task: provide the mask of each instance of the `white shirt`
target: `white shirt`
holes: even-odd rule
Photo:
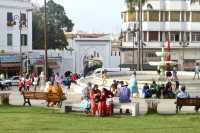
[[[190,95],[186,92],[180,91],[177,95],[178,98],[188,98],[189,96]]]

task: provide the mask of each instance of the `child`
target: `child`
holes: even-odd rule
[[[104,85],[106,82],[107,77],[105,69],[103,72],[102,70],[102,84]]]
[[[22,94],[23,83],[21,79],[20,79],[18,83],[18,88],[20,93]]]
[[[90,102],[88,98],[89,97],[86,97],[82,98],[84,97],[81,98],[80,109],[87,114],[90,112]]]
[[[27,91],[29,91],[31,84],[31,82],[29,78],[28,77],[25,81],[26,92]]]

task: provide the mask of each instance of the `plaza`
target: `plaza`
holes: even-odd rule
[[[101,87],[99,88],[105,87],[109,89],[113,80],[122,80],[127,81],[130,79],[131,75],[132,72],[126,74],[110,76],[106,84],[102,86],[102,80],[98,77],[94,77],[93,75],[85,78],[80,79],[77,83],[78,84],[73,84],[71,85],[71,89],[66,89],[66,94],[67,100],[64,101],[61,109],[59,109],[63,112],[65,112],[65,106],[72,106],[72,111],[76,111],[80,112],[80,104],[82,95],[82,91],[89,81],[93,84],[97,84]],[[140,110],[140,115],[142,115],[146,114],[147,109],[147,105],[144,98],[142,98],[141,94],[142,88],[145,83],[149,83],[149,84],[153,81],[151,80],[156,80],[155,77],[157,76],[156,72],[150,71],[146,72],[137,72],[137,77],[140,95],[140,98],[133,98],[131,103],[123,104],[119,103],[119,101],[118,97],[114,97],[114,105],[115,103],[114,110],[116,114],[120,114],[119,109],[122,107],[124,111],[126,108],[131,109],[134,102],[136,101],[140,103],[139,112]],[[178,76],[180,81],[180,85],[186,85],[187,89],[187,91],[190,95],[191,97],[195,97],[200,95],[200,91],[199,88],[200,84],[199,80],[193,80],[193,73],[191,72],[179,72]],[[175,103],[176,99],[157,99],[159,100],[158,111],[159,113],[164,114],[175,114],[176,108],[176,107]],[[10,93],[10,103],[11,105],[15,105],[22,106],[23,104],[23,97],[19,92],[17,86],[12,86],[9,91],[4,91],[4,93]],[[43,100],[31,100],[31,102],[33,106],[46,107],[47,103]],[[185,113],[194,113],[194,108],[192,107],[184,107],[182,111]]]
[[[174,132],[183,133],[185,132],[198,133],[200,100],[200,81],[199,77],[200,71],[200,5],[198,0],[144,0],[146,1],[125,0],[121,3],[121,7],[114,12],[118,15],[118,19],[114,20],[111,24],[107,21],[115,14],[105,17],[113,10],[102,9],[100,13],[104,15],[101,21],[97,19],[98,7],[100,7],[101,1],[92,3],[85,1],[84,6],[79,7],[75,1],[77,11],[82,15],[72,15],[65,9],[68,1],[62,1],[42,0],[43,4],[38,0],[0,0],[0,16],[2,20],[0,24],[0,116],[0,132],[46,132],[50,133],[59,132],[86,133],[100,132],[111,133],[146,132],[151,133]],[[82,24],[91,28],[84,31],[79,26]],[[100,31],[93,29],[93,24],[97,24]],[[87,16],[84,12],[94,6]],[[104,2],[102,8],[112,4]],[[118,25],[117,32],[113,28],[115,24]],[[85,22],[77,23],[77,18]],[[111,31],[107,32],[107,27],[112,27]],[[80,11],[81,7],[85,7],[84,11]],[[86,7],[91,4],[96,5]],[[104,10],[108,12],[103,13]]]

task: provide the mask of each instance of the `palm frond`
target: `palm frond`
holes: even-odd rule
[[[135,11],[135,9],[139,4],[140,1],[142,2],[142,5],[144,5],[146,1],[147,0],[126,0],[125,1],[129,12],[131,12]]]
[[[192,4],[198,2],[200,5],[200,0],[190,0],[190,4]]]

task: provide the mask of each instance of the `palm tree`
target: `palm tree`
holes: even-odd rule
[[[129,13],[136,11],[136,7],[138,8],[139,14],[138,21],[139,19],[138,23],[139,21],[139,34],[138,38],[139,42],[138,45],[139,43],[138,48],[138,63],[137,67],[138,65],[137,69],[140,70],[144,69],[143,68],[143,50],[142,35],[142,5],[144,5],[146,0],[125,0],[128,10],[128,12],[131,12]],[[140,60],[140,54],[142,58]],[[142,56],[141,54],[142,52]]]

